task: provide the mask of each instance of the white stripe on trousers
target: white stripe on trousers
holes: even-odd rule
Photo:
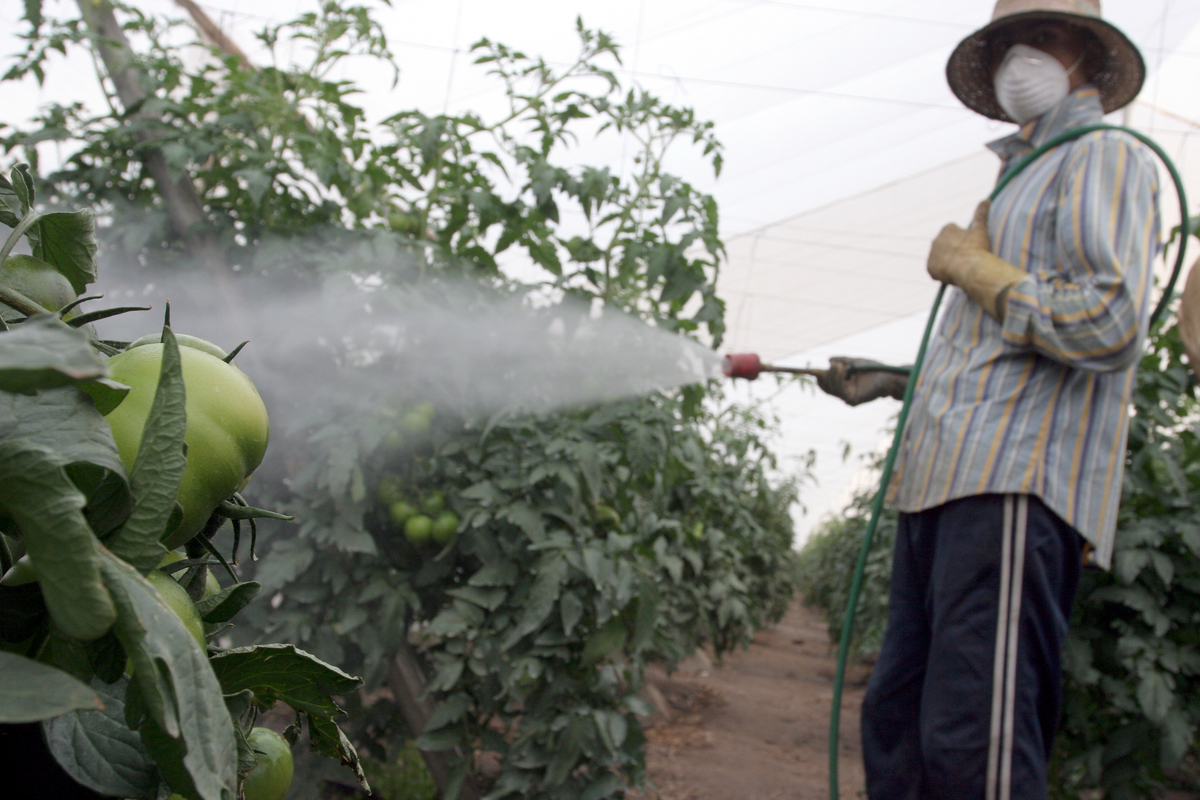
[[[996,645],[993,672],[993,692],[986,788],[986,800],[1011,800],[1012,778],[1011,770],[1014,741],[1015,691],[1021,603],[1028,508],[1028,497],[1024,495],[1006,495],[1004,499],[1001,557],[1000,590],[997,605]]]

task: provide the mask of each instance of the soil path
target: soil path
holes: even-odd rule
[[[836,655],[819,614],[796,603],[778,625],[755,636],[753,646],[729,655],[716,665],[702,653],[682,664],[670,677],[658,669],[648,675],[648,693],[658,709],[647,730],[649,777],[663,800],[814,800],[828,798],[828,733]],[[849,671],[843,697],[839,776],[841,799],[854,800],[864,797],[858,716],[868,670],[859,666]]]

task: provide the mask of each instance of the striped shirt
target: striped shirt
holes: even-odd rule
[[[1128,407],[1148,322],[1153,259],[1159,246],[1158,173],[1152,152],[1129,134],[1102,130],[1056,147],[1026,168],[992,202],[988,230],[994,253],[1030,274],[1009,290],[1003,324],[995,320],[961,290],[953,287],[917,384],[890,498],[901,511],[921,511],[964,496],[993,493],[1033,494],[1094,545],[1096,562],[1106,568],[1110,565],[1124,466]],[[1066,130],[1102,121],[1099,93],[1087,84],[1019,133],[988,145],[1003,158],[1002,174],[1039,144]]]

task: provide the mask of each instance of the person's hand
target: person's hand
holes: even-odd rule
[[[944,227],[932,244],[927,263],[927,272],[936,280],[960,287],[991,316],[1002,322],[1004,318],[1008,290],[1027,276],[1026,272],[991,253],[988,232],[988,218],[991,202],[985,199],[977,208],[971,226],[965,230],[952,223]]]
[[[885,396],[903,399],[908,379],[907,375],[870,369],[871,366],[883,366],[867,359],[843,357],[831,357],[829,370],[821,371],[816,377],[818,386],[827,393],[853,406]]]
[[[964,229],[953,223],[947,224],[933,241],[927,263],[927,271],[932,278],[941,282],[961,286],[964,274],[972,269],[979,254],[991,252],[988,230],[988,217],[991,201],[986,199],[978,205],[970,228]]]

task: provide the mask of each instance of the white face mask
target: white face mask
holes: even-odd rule
[[[1082,63],[1082,57],[1068,70],[1055,57],[1024,44],[1016,44],[1009,49],[995,75],[994,84],[997,99],[1001,107],[1010,118],[1021,125],[1042,115],[1068,96],[1070,89],[1069,75]]]

